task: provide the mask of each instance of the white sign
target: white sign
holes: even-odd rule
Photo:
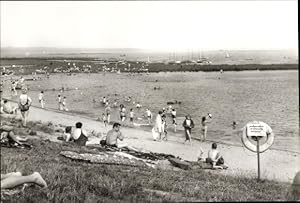
[[[257,121],[253,121],[255,122],[251,122],[246,125],[247,129],[247,136],[252,137],[262,137],[267,136],[267,133],[268,129],[265,123]]]

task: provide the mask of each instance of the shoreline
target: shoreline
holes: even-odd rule
[[[102,127],[103,128],[104,128],[103,123],[102,121],[97,121],[97,119],[95,118],[83,115],[79,115],[79,113],[72,113],[72,111],[62,111],[52,108],[47,108],[43,109],[40,107],[35,105],[31,105],[31,107],[45,111],[54,112],[54,113],[63,114],[84,119],[101,123]],[[206,142],[212,143],[215,142],[215,143],[229,146],[239,147],[244,148],[244,147],[241,143],[240,145],[235,143],[230,142],[218,141],[211,139],[206,139]],[[290,153],[294,153],[300,155],[300,151],[296,151],[292,150],[282,149],[271,146],[269,149],[269,150],[280,151]],[[137,130],[150,133],[151,129],[150,128],[150,131],[146,129],[133,126],[123,125],[122,123],[122,128],[134,129]],[[10,98],[3,97],[2,99],[6,99],[11,102],[15,104],[17,104],[17,101],[13,100]],[[192,135],[192,139],[200,142],[200,138],[193,136]],[[177,132],[176,135],[172,134],[171,135],[172,137],[177,138],[179,137]],[[176,131],[182,133],[182,138],[183,136],[184,130],[178,130]],[[120,123],[120,121],[116,121],[112,120],[111,123],[118,122]],[[108,126],[112,126],[112,124],[108,124]],[[153,127],[152,124],[150,126],[151,128]]]
[[[140,129],[123,127],[122,125],[121,131],[125,137],[125,142],[132,146],[159,153],[172,154],[188,161],[196,161],[200,146],[203,150],[206,157],[208,149],[211,147],[211,142],[202,143],[194,139],[192,141],[192,146],[183,144],[184,138],[184,134],[182,137],[168,136],[169,141],[155,142],[152,138],[152,133]],[[299,153],[274,150],[275,149],[270,149],[261,154],[261,178],[282,182],[286,182],[291,183],[296,172],[300,170],[300,166]],[[246,150],[243,146],[236,146],[218,143],[218,148],[225,160],[225,163],[230,166],[227,170],[215,171],[211,171],[222,174],[233,176],[244,176],[254,178],[257,176],[257,159],[256,154]],[[105,128],[103,123],[76,115],[70,115],[63,112],[57,112],[50,110],[46,110],[32,106],[30,109],[28,121],[32,121],[35,122],[40,121],[44,123],[51,122],[57,125],[73,125],[79,121],[83,123],[83,128],[90,132],[94,131],[94,134],[101,133],[102,135],[112,128],[110,124]],[[88,143],[89,144],[99,144],[100,138],[96,137],[90,137]],[[54,134],[48,137],[53,141],[57,139],[57,135]]]

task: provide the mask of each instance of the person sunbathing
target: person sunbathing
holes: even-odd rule
[[[116,122],[116,123],[113,124],[113,129],[112,129],[107,132],[107,135],[105,140],[101,140],[100,143],[102,146],[106,145],[119,148],[126,148],[130,150],[139,151],[139,150],[135,148],[128,145],[127,143],[123,142],[124,141],[124,137],[121,132],[120,129],[121,124]]]
[[[12,107],[10,103],[5,99],[4,101],[3,99],[3,104],[1,101],[1,114],[17,114],[17,107]]]
[[[16,187],[24,184],[28,184],[32,183],[40,186],[41,187],[46,188],[47,186],[47,184],[40,174],[41,173],[36,172],[32,173],[33,174],[27,176],[23,176],[21,172],[11,172],[13,173],[1,174],[1,189],[12,189]]]
[[[83,129],[82,128],[82,124],[81,122],[77,122],[75,125],[75,129],[71,126],[67,126],[64,133],[63,139],[68,142],[70,141],[74,141],[77,144],[81,146],[85,146],[87,141],[88,141],[87,132]]]
[[[1,139],[1,143],[8,143],[9,146],[15,145],[22,146],[30,146],[23,143],[21,142],[25,142],[29,139],[22,137],[21,137],[17,135],[13,132],[13,126],[3,125],[1,125],[0,128]]]
[[[220,154],[220,153],[217,149],[217,144],[215,143],[212,144],[212,150],[211,148],[208,152],[208,157],[206,158],[206,162],[211,164],[213,169],[225,169],[229,167],[224,164],[224,160],[223,158]]]

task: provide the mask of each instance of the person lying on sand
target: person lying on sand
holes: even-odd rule
[[[127,143],[123,142],[124,141],[124,137],[121,132],[120,129],[121,124],[116,122],[116,123],[113,124],[113,129],[109,130],[107,133],[106,138],[105,140],[101,140],[100,143],[102,146],[106,145],[119,148],[126,148],[130,150],[139,151],[139,150],[135,148],[128,145]]]
[[[211,148],[208,152],[208,157],[206,159],[206,163],[210,163],[211,164],[213,169],[225,169],[229,167],[224,164],[224,159],[220,154],[220,153],[217,149],[217,144],[215,143],[212,144],[212,150]]]
[[[11,172],[13,173],[1,174],[1,189],[11,189],[24,184],[29,184],[31,183],[36,184],[44,188],[48,187],[47,186],[47,184],[40,174],[41,173],[35,172],[30,175],[26,176],[24,176],[20,173],[22,172]]]

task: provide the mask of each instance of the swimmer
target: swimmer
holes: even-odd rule
[[[136,107],[139,111],[140,110],[142,106],[141,105],[139,102],[137,102]]]
[[[233,129],[236,129],[236,126],[237,124],[234,120],[232,124]]]
[[[105,105],[106,104],[106,100],[107,100],[105,96],[104,96],[102,100],[102,104]]]

